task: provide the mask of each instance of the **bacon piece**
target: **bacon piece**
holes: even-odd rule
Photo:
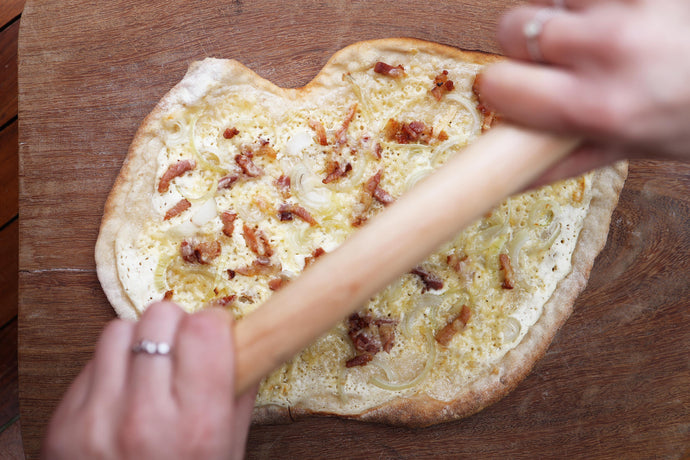
[[[442,97],[446,92],[450,92],[454,89],[454,85],[453,81],[448,78],[448,71],[443,69],[443,72],[434,78],[434,86],[430,91],[437,101],[440,101]]]
[[[374,191],[373,195],[375,199],[385,206],[391,204],[396,200],[390,194],[378,186]]]
[[[223,225],[222,229],[222,233],[231,238],[234,230],[234,222],[237,216],[237,214],[229,211],[225,211],[221,213],[221,221]]]
[[[310,128],[311,128],[315,131],[318,143],[323,146],[325,146],[329,143],[327,141],[325,128],[321,122],[317,120],[309,120],[308,124]]]
[[[411,273],[420,277],[424,285],[422,292],[425,292],[429,290],[437,290],[443,288],[443,281],[436,275],[428,271],[421,267],[415,267],[411,272]]]
[[[337,180],[345,175],[352,170],[352,165],[348,162],[344,167],[337,161],[329,161],[326,165],[326,172],[327,176],[321,181],[325,184],[327,184]]]
[[[226,139],[231,139],[238,134],[239,134],[239,130],[235,127],[231,127],[233,128],[226,128],[224,132],[223,133],[223,137]]]
[[[280,272],[283,267],[279,264],[272,264],[269,257],[259,256],[248,266],[236,268],[234,271],[238,274],[246,276],[267,275],[271,275]]]
[[[221,251],[221,247],[220,242],[216,240],[209,242],[202,241],[202,242],[183,240],[180,246],[180,253],[182,258],[187,262],[192,263],[207,264],[220,255]]]
[[[387,140],[396,142],[400,144],[418,143],[429,144],[432,139],[433,133],[433,127],[427,127],[422,121],[413,121],[408,123],[404,122],[403,123],[391,118],[389,120],[384,128],[384,134]]]
[[[341,127],[335,134],[335,139],[337,144],[345,144],[347,141],[347,131],[351,122],[355,115],[357,107],[357,103],[353,103],[349,108],[345,118]]]
[[[235,278],[236,274],[235,270],[229,269],[227,271],[229,279],[231,280]]]
[[[364,191],[369,195],[373,197],[375,190],[377,189],[382,178],[383,170],[379,169],[376,173],[365,182],[364,187]]]
[[[364,189],[365,193],[385,205],[391,204],[394,200],[394,199],[390,194],[380,187],[380,182],[382,178],[383,170],[379,169],[375,175],[368,179],[364,185]],[[372,200],[365,198],[365,201],[370,204]]]
[[[323,248],[319,247],[313,251],[311,255],[306,257],[305,260],[305,268],[309,266],[315,262],[315,260],[325,254],[326,254],[326,252]]]
[[[380,61],[375,64],[374,68],[374,72],[394,78],[399,78],[405,75],[404,67],[400,64],[395,67]]]
[[[455,272],[459,274],[463,272],[465,264],[466,264],[469,258],[466,254],[462,258],[457,252],[453,252],[447,256],[447,263]]]
[[[258,149],[256,150],[255,154],[261,156],[266,156],[275,159],[278,153],[270,145],[270,141],[266,139],[260,138],[259,143]]]
[[[246,153],[242,153],[235,156],[235,162],[239,165],[242,170],[244,174],[250,177],[258,177],[263,175],[263,171],[259,166],[255,165],[250,156]]]
[[[511,260],[508,254],[503,253],[499,255],[499,260],[500,270],[503,271],[504,277],[502,285],[503,289],[514,289],[514,273],[512,265]]]
[[[369,315],[361,315],[358,313],[353,313],[348,319],[348,335],[351,339],[357,355],[346,362],[346,366],[351,367],[364,365],[370,361],[376,353],[382,350],[390,352],[394,344],[395,328],[397,321],[389,318],[384,318],[374,319]]]
[[[269,289],[273,291],[276,291],[283,287],[289,280],[286,277],[280,276],[269,280],[268,285]]]
[[[164,220],[168,220],[178,215],[186,210],[191,207],[191,203],[186,199],[182,199],[171,208],[167,211],[164,217]]]
[[[237,174],[231,174],[220,178],[218,181],[217,189],[219,190],[224,189],[228,189],[232,187],[239,179],[240,176]]]
[[[360,197],[361,210],[354,218],[352,224],[353,226],[358,227],[364,224],[368,219],[367,213],[368,214],[374,198],[385,206],[392,203],[394,199],[391,195],[379,186],[380,182],[382,178],[383,170],[381,168],[363,184],[363,192]]]
[[[355,215],[351,223],[352,227],[360,227],[364,225],[368,219],[368,217],[363,213],[362,213]]]
[[[479,88],[481,84],[482,76],[481,74],[477,74],[473,83],[472,90],[478,100],[477,107],[482,116],[482,123],[481,128],[482,132],[487,131],[494,123],[499,121],[501,118],[497,113],[493,111],[487,106],[483,103],[481,95]]]
[[[170,183],[174,178],[182,175],[186,172],[195,168],[196,164],[195,160],[183,159],[185,160],[180,160],[173,164],[169,166],[165,173],[162,176],[159,182],[158,187],[158,192],[163,193],[168,191]]]
[[[365,365],[373,359],[373,355],[369,354],[360,354],[346,361],[345,365],[348,369],[356,366],[361,366]]]
[[[284,199],[290,198],[291,194],[291,180],[289,176],[285,175],[281,175],[280,177],[276,179],[274,183],[279,192]]]
[[[164,301],[168,301],[172,300],[174,292],[173,290],[167,290],[164,294],[163,299]]]
[[[374,153],[376,158],[380,160],[382,157],[382,153],[383,149],[380,143],[378,142],[377,142],[374,148]]]
[[[268,239],[264,232],[256,227],[250,227],[245,223],[243,226],[243,235],[248,248],[255,254],[259,256],[269,257],[273,255],[273,250],[271,247]]]
[[[436,333],[435,338],[437,342],[443,346],[448,346],[452,339],[456,334],[464,329],[470,318],[471,312],[467,305],[463,305],[459,314],[448,322],[445,326]]]
[[[207,303],[206,308],[225,308],[229,305],[236,299],[236,295],[230,295],[214,299]]]
[[[383,350],[388,353],[390,352],[394,344],[395,332],[395,328],[398,322],[395,320],[388,318],[382,318],[374,320],[374,322],[378,327]]]
[[[284,203],[279,207],[278,212],[279,219],[282,221],[291,221],[295,215],[312,226],[317,225],[317,221],[313,217],[306,209],[301,206],[294,204],[288,203]]]

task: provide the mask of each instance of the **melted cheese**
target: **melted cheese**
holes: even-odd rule
[[[406,77],[396,80],[372,71],[376,56],[363,63],[354,62],[341,74],[342,84],[313,90],[312,98],[295,102],[249,85],[219,85],[207,81],[207,91],[188,97],[188,104],[166,117],[158,133],[163,146],[158,156],[157,178],[180,159],[195,159],[197,168],[174,179],[167,193],[155,193],[151,205],[161,218],[150,222],[137,234],[120,234],[116,247],[118,272],[128,297],[139,312],[172,289],[174,300],[191,313],[215,298],[235,294],[237,300],[229,307],[239,319],[255,309],[272,294],[267,282],[276,275],[228,276],[227,271],[251,265],[256,258],[242,237],[242,225],[259,226],[275,251],[272,259],[289,279],[298,275],[316,247],[332,251],[357,229],[351,225],[358,208],[363,184],[380,169],[384,174],[379,186],[397,198],[480,135],[480,117],[471,87],[479,66],[437,57],[400,54],[398,63],[404,64]],[[460,388],[488,371],[523,338],[560,280],[570,272],[570,260],[590,199],[590,177],[563,182],[511,198],[431,255],[422,265],[445,280],[443,289],[424,293],[419,277],[406,274],[372,299],[365,309],[374,316],[398,319],[393,350],[378,353],[368,365],[346,369],[343,363],[355,353],[342,323],[264,380],[256,404],[299,405],[315,410],[356,413],[400,395],[424,393],[446,402]],[[390,118],[403,122],[420,121],[449,136],[446,140],[402,145],[384,138],[383,129]],[[225,175],[242,173],[234,159],[245,145],[254,145],[263,138],[276,152],[276,157],[254,155],[253,162],[265,172],[258,178],[242,178],[229,189],[218,190],[218,180]],[[185,263],[178,252],[181,241],[190,238],[221,241],[222,254],[207,265]],[[285,201],[274,182],[281,174],[291,177],[291,202],[305,208],[319,224],[312,226],[298,218],[284,222],[278,218],[277,207]],[[448,347],[439,346],[432,336],[465,304],[473,313],[465,330],[455,335]],[[350,106],[357,103],[357,111],[347,131],[348,142],[337,157],[332,141]],[[456,88],[437,102],[429,92],[435,76],[446,69]],[[323,184],[328,161],[335,156],[353,167],[346,176],[331,184]],[[515,272],[515,290],[502,289],[498,258],[501,253],[509,253]],[[223,236],[220,215],[224,210],[238,214],[232,237]],[[162,220],[167,210],[183,199],[191,201],[191,208],[173,219]],[[467,256],[464,272],[458,275],[446,262],[452,252]],[[309,120],[319,120],[326,129],[329,146],[319,145]],[[240,132],[231,139],[225,139],[222,132],[232,126]],[[375,143],[382,145],[381,159],[375,159]],[[374,212],[383,208],[374,201]]]

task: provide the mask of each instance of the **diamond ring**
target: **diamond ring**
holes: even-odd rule
[[[168,355],[171,351],[171,347],[169,343],[163,342],[156,342],[144,339],[135,344],[132,348],[132,352],[137,353],[144,353],[150,355]]]
[[[524,38],[525,38],[527,51],[531,59],[536,62],[543,62],[544,58],[540,47],[539,42],[545,23],[556,14],[556,10],[548,8],[537,11],[533,18],[524,25],[522,30]]]

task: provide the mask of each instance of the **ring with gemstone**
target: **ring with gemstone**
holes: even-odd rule
[[[526,42],[527,51],[531,59],[536,62],[543,62],[544,58],[540,47],[539,42],[545,23],[556,14],[556,10],[548,8],[544,9],[539,9],[532,19],[525,24],[522,31]]]
[[[150,355],[168,355],[171,351],[171,347],[169,343],[163,342],[156,342],[144,339],[135,344],[132,348],[132,352],[137,353],[142,353]]]

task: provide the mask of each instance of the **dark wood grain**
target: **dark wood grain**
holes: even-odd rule
[[[0,4],[0,25],[7,24],[20,15],[24,6],[25,0],[3,0]]]
[[[282,86],[304,86],[335,51],[348,44],[363,39],[402,35],[426,38],[471,49],[498,51],[490,32],[503,2],[436,2],[420,10],[413,1],[387,2],[382,0],[361,2],[297,2],[294,8],[285,8],[282,1],[266,1],[253,4],[204,2],[191,8],[186,2],[126,2],[99,2],[86,8],[76,2],[29,2],[24,13],[21,47],[20,115],[23,138],[35,140],[22,151],[21,177],[23,192],[22,221],[32,225],[21,248],[20,266],[26,270],[70,267],[93,268],[93,248],[104,202],[135,129],[161,96],[183,76],[189,62],[209,56],[234,58]],[[52,250],[62,245],[71,247],[69,252]]]
[[[18,122],[14,121],[4,128],[0,133],[0,228],[17,215],[18,207]]]
[[[18,420],[1,433],[0,434],[0,457],[4,460],[22,460],[24,459],[21,435],[20,430],[20,423]]]
[[[413,36],[471,49],[497,52],[492,33],[501,10],[520,2],[480,1],[418,3],[413,1],[293,2],[288,9],[282,1],[233,2],[133,1],[92,2],[29,1],[22,17],[19,56],[20,184],[19,371],[22,430],[28,458],[36,458],[45,424],[64,390],[89,357],[101,326],[114,316],[98,284],[94,271],[93,250],[104,203],[137,126],[162,95],[182,77],[189,62],[208,56],[235,58],[282,86],[301,86],[311,79],[334,51],[357,40],[390,36]],[[598,260],[588,288],[578,301],[575,312],[533,373],[510,395],[490,408],[463,421],[420,430],[410,430],[324,418],[306,420],[290,425],[252,427],[248,448],[249,458],[456,458],[464,454],[475,457],[679,457],[690,448],[690,378],[688,312],[690,169],[685,165],[639,162],[632,164],[630,177],[614,216],[610,241]]]
[[[0,428],[5,426],[17,415],[19,410],[18,403],[18,381],[17,358],[17,320],[15,319],[5,324],[0,330]]]
[[[20,272],[21,286],[40,286],[40,289],[30,288],[22,289],[20,293],[19,332],[19,392],[23,437],[27,458],[36,457],[42,439],[45,426],[63,393],[90,357],[101,328],[116,315],[109,309],[94,272],[88,271],[51,270],[42,272]]]
[[[690,207],[687,194],[680,199],[669,196],[668,190],[690,190],[690,165],[641,163],[631,165],[631,173],[614,216],[609,241],[597,260],[589,285],[577,301],[574,314],[560,331],[545,356],[515,391],[493,406],[465,420],[418,430],[400,429],[339,420],[310,419],[284,426],[254,427],[250,433],[248,458],[277,458],[286,452],[297,458],[297,452],[309,452],[316,458],[344,458],[355,452],[354,458],[458,458],[463,455],[484,458],[679,458],[690,449],[690,363],[687,356],[690,345],[689,311],[690,284],[677,276],[690,273]]]
[[[18,92],[17,85],[17,46],[19,27],[19,21],[16,21],[0,32],[0,126],[4,125],[17,115],[17,96]]]
[[[4,227],[0,232],[0,294],[0,328],[17,315],[18,293],[18,253],[17,255],[19,226],[17,219]]]

